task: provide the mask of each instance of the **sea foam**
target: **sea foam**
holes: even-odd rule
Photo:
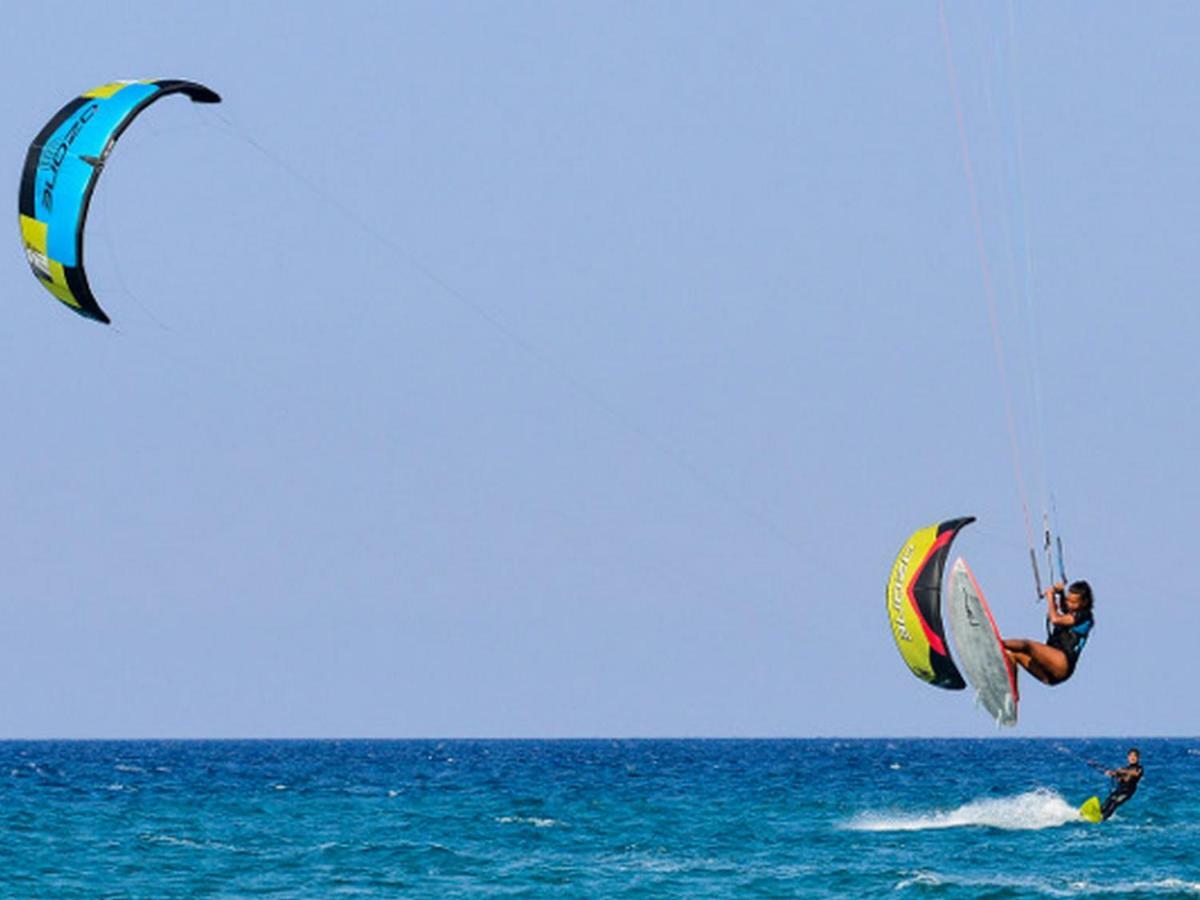
[[[989,827],[1010,830],[1034,830],[1057,827],[1081,820],[1078,810],[1057,793],[1049,790],[1039,789],[1008,797],[977,799],[950,810],[935,810],[923,813],[863,813],[845,824],[846,829],[860,831],[916,831],[965,827]]]

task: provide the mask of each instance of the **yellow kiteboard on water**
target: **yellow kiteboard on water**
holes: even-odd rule
[[[1091,823],[1100,823],[1103,819],[1103,817],[1100,800],[1096,795],[1090,798],[1080,807],[1079,812],[1082,818]]]

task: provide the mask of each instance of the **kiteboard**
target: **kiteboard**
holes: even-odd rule
[[[1014,726],[1017,722],[1019,696],[1017,690],[1015,669],[1004,650],[994,619],[974,577],[964,560],[958,557],[953,564],[944,610],[956,646],[959,665],[967,680],[975,690],[978,702],[1000,725]]]
[[[1079,808],[1079,812],[1082,818],[1091,823],[1100,823],[1103,819],[1101,804],[1098,797],[1092,796]]]

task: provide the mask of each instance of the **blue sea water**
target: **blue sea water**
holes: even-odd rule
[[[0,743],[0,895],[25,897],[462,896],[467,895],[709,897],[1200,897],[1200,739],[996,740],[189,741]],[[1146,773],[1140,792],[1107,823],[1087,825],[1074,810],[1108,783],[1085,759],[1120,765],[1131,742],[1141,747]]]

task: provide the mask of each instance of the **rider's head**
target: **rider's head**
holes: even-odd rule
[[[1080,580],[1071,583],[1068,587],[1068,595],[1067,593],[1068,604],[1073,608],[1085,610],[1091,610],[1094,601],[1091,587],[1087,581]]]

